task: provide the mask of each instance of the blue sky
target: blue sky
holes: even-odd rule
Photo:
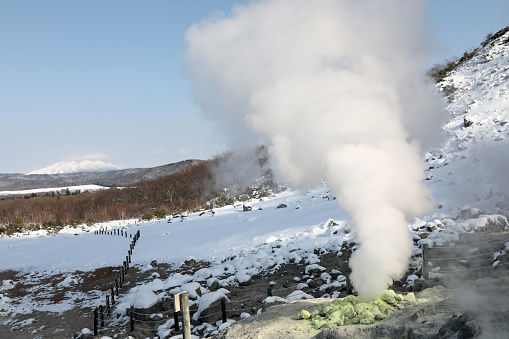
[[[183,56],[185,51],[184,34],[190,26],[216,11],[228,13],[234,4],[249,1],[216,0],[172,1],[128,1],[0,0],[0,128],[3,144],[0,162],[0,173],[25,173],[45,167],[62,160],[101,160],[126,168],[156,166],[191,158],[207,159],[228,149],[220,130],[213,123],[202,118],[198,107],[193,104],[189,81],[185,78]],[[487,34],[509,25],[509,5],[508,1],[430,0],[429,4],[434,40],[430,64],[442,61],[478,45]]]

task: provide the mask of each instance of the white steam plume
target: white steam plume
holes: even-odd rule
[[[191,78],[195,99],[205,113],[227,127],[234,145],[263,142],[268,145],[272,168],[277,176],[296,187],[309,188],[324,178],[337,197],[342,208],[350,213],[352,226],[356,229],[361,246],[351,258],[352,283],[363,298],[374,297],[405,271],[412,246],[406,218],[429,212],[433,205],[427,198],[429,192],[423,184],[424,168],[419,155],[419,144],[428,145],[439,135],[432,130],[441,111],[441,104],[423,77],[428,43],[427,4],[423,1],[393,0],[388,1],[364,0],[275,0],[253,2],[246,6],[235,6],[229,16],[217,14],[191,27],[186,33],[188,73]],[[252,135],[264,138],[253,140]]]

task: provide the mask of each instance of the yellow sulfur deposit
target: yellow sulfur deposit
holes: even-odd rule
[[[305,310],[301,310],[299,314],[299,319],[310,321],[313,327],[318,330],[332,327],[356,324],[369,325],[382,320],[394,313],[396,311],[402,309],[407,306],[416,304],[416,299],[414,293],[409,293],[405,296],[398,294],[391,290],[386,290],[379,298],[366,302],[362,302],[356,296],[350,295],[344,298],[335,300],[321,310],[316,310],[311,313]]]

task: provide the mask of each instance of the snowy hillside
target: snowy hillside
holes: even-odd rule
[[[474,57],[457,67],[442,81],[437,86],[449,99],[447,110],[450,114],[450,119],[444,128],[448,135],[448,140],[442,149],[431,151],[426,157],[429,170],[428,176],[429,182],[435,189],[435,196],[439,204],[443,204],[454,214],[453,210],[465,204],[490,211],[506,210],[508,206],[507,193],[509,186],[507,175],[509,168],[509,51],[509,31],[480,50]]]
[[[37,170],[29,173],[29,174],[61,174],[66,173],[89,172],[101,172],[122,169],[115,165],[103,162],[98,160],[94,161],[84,160],[79,162],[75,161],[61,161],[42,169]]]

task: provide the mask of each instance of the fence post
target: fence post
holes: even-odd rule
[[[429,276],[428,257],[428,244],[422,244],[422,272],[424,279],[428,280]]]
[[[111,312],[110,307],[110,300],[109,295],[106,295],[106,310],[107,316],[110,316]]]
[[[115,282],[115,293],[118,298],[119,288],[119,279],[116,279]]]
[[[272,288],[270,285],[267,289],[267,296],[270,297],[272,296]]]
[[[346,275],[346,281],[347,295],[351,295],[352,293],[352,286],[350,280],[349,275]]]
[[[111,286],[111,305],[113,306],[115,303],[115,290],[113,286]]]
[[[128,270],[129,268],[129,258],[130,257],[126,256],[126,266]]]
[[[178,316],[179,312],[175,312],[174,310],[174,320],[175,328],[174,326],[175,331],[179,331],[179,318]]]
[[[189,306],[189,297],[188,293],[184,291],[180,295],[180,305],[182,316],[183,338],[184,339],[191,339],[190,319]]]
[[[99,308],[100,317],[101,321],[101,324],[100,325],[102,329],[104,326],[104,310],[103,305],[100,305]]]
[[[134,306],[131,306],[130,311],[130,330],[131,332],[134,331]]]
[[[221,309],[222,317],[222,321],[224,324],[227,320],[226,305],[225,297],[221,298]]]
[[[96,307],[94,310],[94,336],[97,336],[98,334],[98,311]]]
[[[178,317],[180,310],[180,294],[176,294],[175,296],[174,294],[174,300],[173,305],[174,315],[175,331],[179,331],[179,317]]]

